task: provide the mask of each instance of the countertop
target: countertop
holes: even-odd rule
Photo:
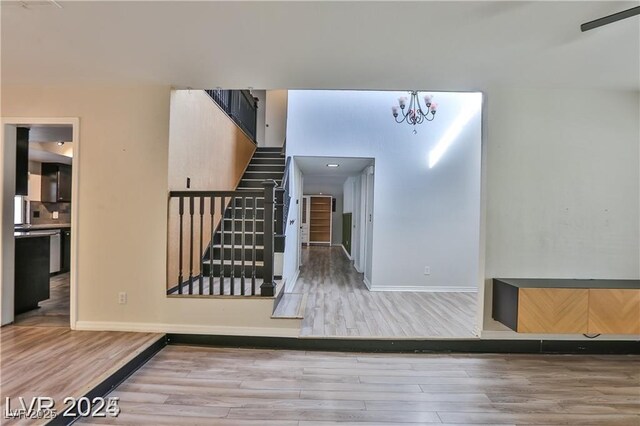
[[[54,231],[40,230],[36,231],[16,232],[14,232],[14,238],[18,239],[25,238],[34,238],[49,237],[56,234],[56,232]]]
[[[494,280],[518,288],[578,288],[595,289],[599,288],[606,289],[640,289],[640,280],[624,279],[521,279],[499,278],[494,278]]]
[[[58,223],[54,224],[41,224],[31,225],[33,224],[18,225],[14,226],[14,230],[17,231],[39,230],[60,229],[67,229],[71,227],[71,224],[67,223]]]

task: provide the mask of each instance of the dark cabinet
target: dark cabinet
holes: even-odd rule
[[[16,186],[15,191],[16,195],[28,196],[28,180],[29,132],[29,128],[20,128],[20,127],[16,129]]]
[[[16,315],[33,309],[37,309],[39,302],[50,298],[49,279],[50,253],[50,236],[39,236],[37,237],[15,238],[15,270],[14,311]]]
[[[63,229],[61,233],[61,268],[60,272],[62,273],[70,271],[71,244],[71,231],[67,229],[68,230]]]
[[[69,165],[57,163],[42,163],[42,170],[41,193],[41,202],[71,202],[71,177],[72,173],[71,166]]]

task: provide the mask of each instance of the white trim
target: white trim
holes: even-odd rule
[[[352,258],[347,251],[343,244],[338,245],[343,249],[345,255],[346,255],[349,260],[352,260]]]
[[[387,291],[410,292],[478,292],[478,287],[454,286],[378,286],[372,287],[368,286],[371,291]]]
[[[290,289],[288,291],[287,288],[287,281],[285,281],[285,292],[288,293],[292,293],[296,285],[297,281],[299,277],[300,272],[300,268],[298,268],[293,276],[293,277],[291,280],[292,284]]]
[[[366,276],[364,276],[363,279],[364,284],[365,284],[368,289],[368,290],[373,291],[370,283]],[[356,269],[357,271],[357,268]]]
[[[78,297],[77,299],[79,273],[78,272],[78,262],[79,252],[78,248],[79,236],[79,184],[80,144],[79,133],[80,119],[77,117],[51,117],[47,118],[37,117],[3,117],[1,120],[3,144],[4,144],[4,130],[6,125],[37,124],[64,124],[72,126],[73,157],[72,164],[72,193],[71,214],[71,228],[72,232],[71,247],[70,284],[70,328],[75,330],[76,326],[78,309]],[[16,282],[13,279],[9,280],[3,280],[2,287],[9,286],[14,286]],[[4,239],[9,238],[13,239],[13,234],[6,234],[2,232],[2,244],[4,244]],[[10,317],[13,323],[14,314],[11,312],[5,317]],[[12,262],[15,254],[11,254]]]
[[[197,334],[220,335],[259,336],[274,337],[299,337],[300,327],[290,328],[248,327],[218,326],[169,324],[156,323],[116,322],[100,321],[76,321],[76,330],[97,331],[116,331],[139,332],[170,333]],[[292,319],[292,321],[301,322],[298,320]]]

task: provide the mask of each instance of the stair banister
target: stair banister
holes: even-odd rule
[[[263,283],[260,288],[261,290],[261,296],[271,297],[275,295],[274,268],[274,220],[275,198],[275,192],[276,182],[272,180],[263,181],[264,193],[264,250]]]

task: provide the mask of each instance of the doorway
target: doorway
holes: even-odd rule
[[[77,290],[77,258],[78,180],[77,161],[79,157],[79,120],[75,118],[3,118],[2,123],[0,159],[3,171],[1,176],[2,196],[0,202],[0,218],[2,229],[2,240],[0,246],[0,267],[2,275],[2,290],[0,294],[0,314],[2,325],[12,324],[26,326],[58,326],[75,328],[77,313],[76,298]]]

